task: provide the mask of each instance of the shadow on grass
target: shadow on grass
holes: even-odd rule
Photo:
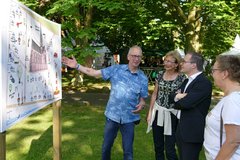
[[[34,141],[38,141],[40,138],[42,141],[42,145],[46,146],[47,149],[51,142],[52,134],[51,129],[48,129],[51,127],[52,117],[52,111],[50,107],[47,107],[43,109],[26,118],[20,122],[11,127],[7,130],[7,136],[6,138],[7,142],[6,146],[7,152],[6,156],[7,160],[25,160],[28,156],[34,157],[39,159],[40,158],[39,153],[40,153],[44,152],[45,148],[41,146],[39,149],[38,146],[34,145]],[[32,152],[32,150],[36,150],[39,152]],[[50,155],[52,159],[51,153],[47,155]],[[36,148],[33,147],[35,146]]]
[[[63,93],[62,108],[62,160],[94,160],[101,159],[101,147],[103,139],[103,133],[105,120],[104,111],[108,99],[109,93],[92,93],[75,91],[71,93],[66,91]],[[52,160],[53,155],[52,140],[53,135],[52,134],[52,108],[48,107],[34,114],[15,126],[11,128],[8,134],[8,151],[7,160]],[[136,128],[135,132],[134,149],[134,158],[137,160],[154,160],[154,154],[152,134],[146,134],[147,125],[145,121],[146,115],[148,109],[146,109],[141,112],[142,121]],[[119,134],[116,139],[112,151],[112,160],[123,160],[122,149],[121,135]],[[202,152],[200,160],[204,160]],[[147,104],[149,104],[149,97]]]
[[[71,105],[75,104],[75,107],[80,106],[105,106],[107,104],[108,96],[109,98],[109,93],[99,93],[85,92],[83,93],[79,91],[75,91],[71,90],[63,94],[63,98],[62,102],[65,104],[71,104]]]
[[[26,160],[42,160],[46,155],[49,149],[52,149],[52,133],[53,129],[51,125],[42,135],[37,139],[33,139],[31,143],[29,151],[27,155]]]

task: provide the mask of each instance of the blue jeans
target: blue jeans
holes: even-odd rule
[[[115,139],[117,135],[119,128],[122,136],[122,144],[124,155],[124,160],[133,160],[133,149],[134,133],[134,129],[135,125],[134,122],[130,123],[122,124],[115,122],[107,118],[106,119],[104,134],[104,139],[102,147],[102,160],[111,160],[111,149],[113,145]]]

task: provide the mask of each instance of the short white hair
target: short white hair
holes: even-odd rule
[[[137,46],[139,45],[135,45],[131,47],[128,52],[128,56],[132,51],[134,49],[138,49],[142,55],[142,51],[141,47]]]

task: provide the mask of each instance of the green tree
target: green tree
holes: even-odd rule
[[[240,5],[239,1],[234,0],[232,1],[219,1],[218,3],[214,3],[214,5],[211,5],[205,6],[211,8],[210,12],[205,19],[204,23],[204,27],[202,27],[202,30],[201,41],[203,45],[203,52],[205,52],[208,57],[213,58],[217,55],[229,49],[233,43],[233,41],[237,33],[240,33],[240,14],[239,9]]]
[[[81,61],[87,62],[91,63],[91,58],[87,61],[86,57],[94,55],[94,51],[90,45],[93,40],[98,39],[103,42],[113,53],[121,48],[125,48],[135,44],[141,45],[144,50],[159,50],[166,52],[177,47],[200,52],[209,57],[213,57],[229,48],[233,42],[234,37],[239,33],[240,25],[239,20],[240,10],[239,12],[240,2],[237,0],[217,0],[213,1],[207,0],[134,0],[130,1],[124,0],[120,1],[98,0],[73,0],[69,1],[65,0],[42,1],[30,0],[24,1],[41,14],[62,24],[62,28],[64,32],[63,41],[63,46],[74,48],[66,54],[73,54]]]
[[[146,49],[157,49],[166,52],[169,50],[176,48],[183,48],[186,50],[191,50],[201,52],[207,56],[212,57],[228,49],[231,45],[236,34],[239,33],[239,1],[235,0],[232,1],[224,0],[211,1],[207,0],[143,0],[139,1],[124,2],[124,10],[115,10],[112,12],[99,11],[100,14],[95,18],[102,19],[95,24],[99,26],[98,33],[103,41],[114,51],[122,47],[127,47],[137,43]]]
[[[163,20],[170,22],[168,24],[173,35],[175,46],[179,46],[185,48],[185,50],[190,50],[212,54],[216,54],[216,51],[222,51],[228,49],[230,46],[234,37],[239,30],[239,8],[237,12],[240,3],[236,0],[230,1],[219,0],[215,1],[203,0],[156,0],[153,4],[159,4],[160,8],[157,9],[165,12],[165,16],[161,11],[161,15],[168,18]],[[155,19],[159,17],[155,11]],[[160,19],[159,23],[164,22],[159,18]]]

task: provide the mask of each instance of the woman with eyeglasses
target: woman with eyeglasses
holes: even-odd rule
[[[238,55],[230,55],[227,53],[217,56],[216,61],[212,68],[212,75],[214,80],[214,84],[218,87],[224,92],[224,96],[217,104],[208,114],[206,118],[206,124],[204,136],[204,144],[206,159],[209,160],[240,160],[240,51]]]
[[[147,132],[149,132],[152,128],[153,132],[153,137],[155,152],[155,160],[165,160],[164,149],[168,160],[176,160],[178,159],[175,148],[175,133],[177,125],[178,120],[176,116],[177,111],[173,109],[174,104],[169,102],[169,93],[176,92],[182,83],[186,78],[185,74],[180,73],[180,65],[182,61],[180,54],[176,51],[171,51],[166,54],[164,61],[164,71],[160,71],[157,76],[154,90],[151,97],[150,105],[147,117],[147,121],[149,126]]]

